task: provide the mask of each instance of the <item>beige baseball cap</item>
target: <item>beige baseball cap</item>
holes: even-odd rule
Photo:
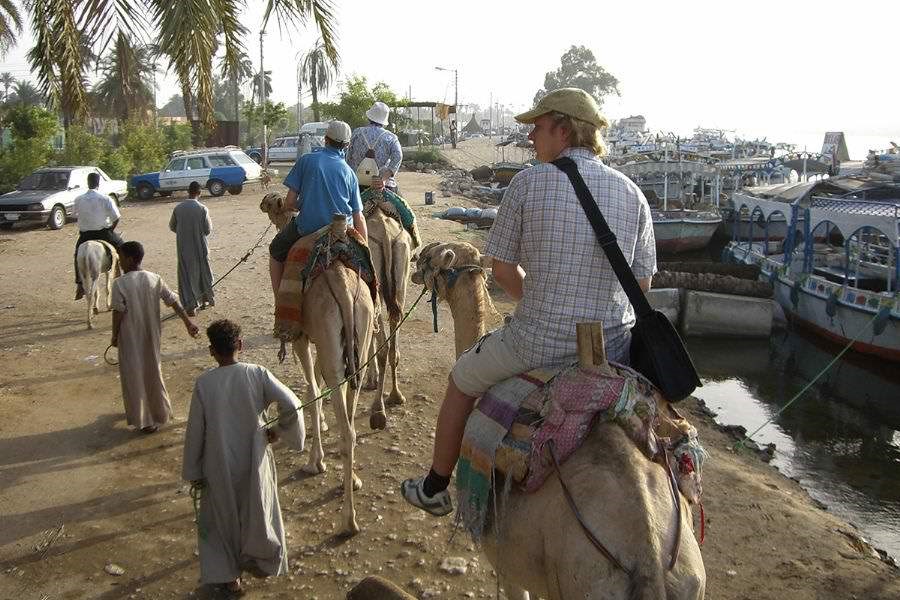
[[[541,98],[533,109],[524,113],[515,116],[516,121],[526,124],[531,124],[539,117],[550,112],[558,112],[591,124],[599,128],[608,127],[608,121],[602,114],[595,100],[586,92],[578,88],[562,88],[553,91]]]
[[[351,130],[348,124],[342,121],[334,120],[329,123],[326,131],[325,136],[338,143],[349,143],[351,136]]]

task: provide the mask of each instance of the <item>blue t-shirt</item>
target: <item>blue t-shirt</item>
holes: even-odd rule
[[[338,213],[345,214],[349,221],[353,213],[362,211],[357,176],[345,161],[342,152],[334,148],[325,147],[322,151],[306,154],[297,161],[282,183],[299,195],[297,207],[300,211],[296,221],[299,235],[307,235],[331,223],[333,214]]]

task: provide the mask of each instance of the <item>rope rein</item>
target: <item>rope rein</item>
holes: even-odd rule
[[[348,375],[337,384],[335,388],[324,388],[320,394],[314,398],[299,405],[293,412],[297,412],[311,405],[321,399],[328,397],[335,390],[363,371],[378,354],[393,339],[400,328],[427,292],[427,287],[423,287],[422,291],[386,339],[356,371]],[[279,415],[264,422],[260,428],[267,427],[278,422],[281,416]]]

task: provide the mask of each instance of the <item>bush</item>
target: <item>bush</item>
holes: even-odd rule
[[[409,168],[418,162],[429,163],[434,163],[449,166],[450,162],[446,159],[438,148],[434,147],[426,147],[422,149],[405,152],[403,158],[403,163]]]
[[[174,123],[161,128],[164,144],[164,149],[166,156],[170,155],[174,150],[186,150],[192,148],[192,129],[190,124],[184,123]]]
[[[150,126],[127,123],[121,128],[120,147],[131,162],[131,173],[140,173],[156,171],[164,166],[166,159],[164,137],[161,131]]]
[[[120,147],[107,153],[99,163],[98,166],[112,178],[115,179],[129,180],[131,175],[136,174],[131,156],[126,148]]]
[[[0,194],[13,190],[22,179],[36,169],[47,165],[53,155],[50,140],[59,127],[58,119],[47,110],[37,107],[16,106],[10,109],[3,119],[3,124],[11,129],[13,140],[12,144],[0,152]]]
[[[92,134],[82,126],[72,125],[66,132],[64,149],[56,153],[56,164],[63,165],[72,165],[99,166],[105,157],[111,150],[110,145],[106,139]]]

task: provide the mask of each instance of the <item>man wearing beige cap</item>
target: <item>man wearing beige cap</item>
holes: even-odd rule
[[[325,146],[321,152],[308,153],[300,157],[284,180],[284,185],[289,188],[285,200],[285,206],[293,206],[299,211],[298,215],[278,232],[270,244],[270,275],[273,291],[277,295],[284,269],[284,263],[294,243],[305,235],[313,233],[331,222],[334,214],[343,213],[363,238],[367,238],[366,222],[363,217],[357,177],[344,159],[344,152],[350,140],[351,132],[349,125],[341,121],[331,121],[325,133]]]
[[[563,88],[545,95],[533,109],[516,117],[518,122],[535,125],[529,136],[540,163],[517,174],[508,186],[485,247],[485,254],[493,258],[493,278],[518,304],[509,322],[490,333],[459,357],[451,372],[447,392],[438,417],[431,470],[427,476],[405,481],[400,488],[406,501],[438,517],[453,511],[447,487],[458,457],[465,424],[477,398],[496,383],[533,368],[562,366],[576,361],[576,322],[602,321],[607,355],[611,361],[627,362],[631,328],[635,319],[633,309],[606,257],[566,174],[550,162],[564,156],[574,161],[644,291],[649,289],[656,266],[653,227],[648,203],[637,186],[622,174],[603,165],[599,159],[605,152],[600,130],[608,124],[592,97],[578,88]]]

